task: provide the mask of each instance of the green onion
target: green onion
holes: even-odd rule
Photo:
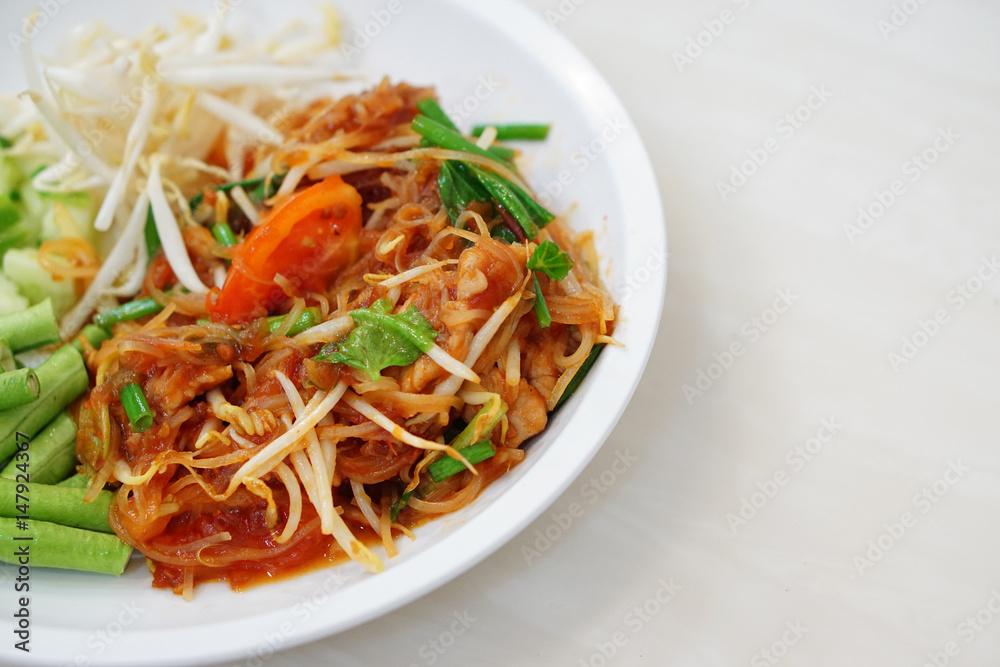
[[[31,482],[43,484],[56,484],[72,473],[77,461],[75,450],[77,426],[73,419],[64,411],[47,424],[43,430],[30,439],[27,452],[28,462],[18,461],[18,454],[0,473],[0,478],[15,479],[19,473],[27,475]]]
[[[32,403],[0,412],[0,461],[10,458],[18,448],[18,436],[31,438],[40,431],[89,386],[89,377],[81,354],[71,345],[64,345],[55,351],[48,359],[35,369],[41,390],[39,398]]]
[[[29,521],[27,530],[19,530],[15,519],[1,518],[0,523],[0,561],[17,564],[17,548],[30,543],[31,565],[37,567],[49,567],[119,575],[123,573],[132,553],[132,547],[120,540],[117,536],[40,521]],[[30,537],[31,541],[18,541],[19,538]]]
[[[401,511],[408,503],[413,494],[412,490],[407,492],[403,493],[393,506],[390,514],[391,522],[396,522]]]
[[[113,309],[100,313],[93,318],[96,325],[109,329],[113,325],[124,321],[128,321],[154,314],[162,310],[163,306],[150,297],[145,297],[121,305]]]
[[[519,140],[542,140],[546,139],[551,125],[543,124],[503,124],[501,125],[478,125],[473,128],[471,136],[478,137],[484,132],[486,128],[491,126],[495,128],[497,132],[496,139],[500,141]]]
[[[243,188],[251,200],[263,201],[273,196],[277,191],[284,177],[284,174],[269,174],[269,176],[226,183],[213,187],[216,192],[227,192],[239,186]],[[203,201],[204,195],[203,191],[198,193],[189,201],[189,207],[192,212],[199,207]]]
[[[0,136],[0,149],[10,148],[13,144],[9,139],[3,136]]]
[[[17,353],[60,341],[58,326],[49,298],[40,303],[25,310],[0,316],[0,338],[6,341],[13,353]]]
[[[34,370],[30,368],[22,368],[0,374],[0,410],[21,406],[31,403],[38,398],[40,391],[39,382]]]
[[[465,465],[461,461],[451,458],[441,458],[430,464],[427,468],[434,482],[440,482],[465,469]],[[496,453],[490,439],[484,439],[474,444],[457,450],[469,463],[475,465],[491,457]]]
[[[83,353],[83,345],[80,339],[81,337],[85,338],[93,349],[98,349],[104,341],[111,337],[111,333],[103,327],[92,324],[88,324],[83,328],[78,336],[70,344],[80,352]]]
[[[220,244],[226,247],[231,247],[237,243],[237,238],[229,223],[224,221],[211,226],[211,230],[214,237]]]
[[[536,295],[536,299],[534,305],[534,311],[539,323],[542,328],[546,328],[550,326],[552,322],[551,315],[546,303],[537,277],[537,273],[533,272],[532,275],[534,290]]]
[[[122,388],[120,395],[120,400],[134,432],[141,433],[149,429],[153,423],[153,413],[139,384],[131,383]]]
[[[293,336],[315,326],[320,316],[319,309],[315,307],[309,307],[302,312],[286,333],[285,336]],[[280,315],[276,316],[268,317],[268,332],[273,334],[281,325],[288,315]]]
[[[605,344],[595,344],[592,348],[588,356],[568,384],[556,404],[554,410],[558,410],[569,399],[579,386],[594,364],[603,348]]]

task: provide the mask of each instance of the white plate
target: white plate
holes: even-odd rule
[[[665,227],[655,179],[641,140],[622,105],[597,71],[568,41],[540,17],[510,0],[475,3],[441,0],[391,2],[343,3],[348,26],[367,26],[374,36],[357,60],[374,81],[386,73],[395,81],[436,85],[446,110],[462,104],[469,115],[455,118],[463,128],[480,121],[551,121],[555,127],[546,143],[528,146],[527,178],[539,192],[563,190],[547,202],[560,213],[575,205],[571,226],[596,231],[606,281],[623,307],[615,335],[627,347],[607,350],[578,393],[531,445],[524,463],[488,488],[470,508],[419,528],[415,544],[402,539],[400,556],[388,562],[386,572],[371,577],[352,563],[236,594],[218,583],[198,587],[193,603],[150,587],[150,574],[137,557],[122,578],[40,569],[31,570],[31,655],[12,648],[13,569],[3,566],[0,599],[0,660],[36,664],[184,665],[238,658],[251,665],[274,651],[348,629],[401,606],[447,582],[488,556],[541,514],[577,476],[608,436],[636,387],[654,340],[665,287]],[[63,5],[53,0],[54,14],[38,35],[36,48],[43,56],[72,24],[100,16],[114,28],[133,30],[155,20],[167,25],[171,7],[205,11],[205,2],[138,3],[128,0],[79,0]],[[315,2],[231,0],[231,19],[264,30],[311,11]],[[5,0],[0,15],[0,33],[17,32],[35,0]],[[0,89],[17,91],[23,84],[18,72],[9,66],[0,73]],[[383,27],[374,13],[391,7],[400,8]]]

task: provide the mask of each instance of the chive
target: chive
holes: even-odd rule
[[[144,237],[147,250],[147,254],[150,259],[154,258],[161,245],[161,241],[156,227],[151,205],[147,212],[147,216],[144,229]]]
[[[83,354],[83,345],[80,339],[85,338],[93,349],[98,349],[104,341],[111,337],[111,333],[103,327],[93,324],[89,324],[84,327],[71,345]]]
[[[13,352],[6,340],[0,339],[0,372],[8,372],[16,369],[16,362],[13,355]]]
[[[425,98],[416,103],[417,110],[425,116],[434,120],[448,129],[457,132],[457,128],[440,106],[438,102],[433,98]]]
[[[508,228],[501,224],[494,227],[491,231],[491,236],[496,239],[508,244],[513,244],[518,242],[517,237]]]
[[[77,461],[75,450],[77,431],[77,425],[64,410],[47,424],[44,429],[31,439],[28,446],[28,462],[19,461],[17,455],[0,473],[0,478],[15,479],[19,473],[27,475],[32,483],[53,484],[58,483],[72,473]]]
[[[507,181],[507,185],[517,196],[522,202],[535,223],[539,227],[544,227],[555,219],[555,215],[546,209],[530,195],[514,183]]]
[[[551,315],[546,303],[537,277],[537,273],[533,272],[532,274],[534,289],[536,296],[534,307],[534,311],[539,323],[542,328],[546,328],[550,326],[552,322]]]
[[[534,239],[538,233],[538,228],[528,211],[515,192],[510,187],[510,183],[501,177],[476,166],[469,166],[471,171],[479,182],[501,206],[509,212],[523,229],[528,240]]]
[[[239,186],[244,188],[251,200],[263,201],[273,196],[277,191],[284,177],[284,174],[269,174],[269,176],[226,183],[213,187],[216,192],[227,192]],[[204,198],[204,192],[200,190],[189,202],[189,207],[192,212],[200,206]]]
[[[413,494],[412,490],[407,492],[403,493],[393,506],[390,514],[391,522],[396,522],[401,511],[408,503]]]
[[[154,314],[162,310],[163,306],[150,297],[145,297],[121,305],[113,309],[100,313],[93,318],[96,325],[108,329],[113,325],[124,321],[128,321]]]
[[[494,157],[511,166],[513,166],[513,161],[516,156],[517,152],[515,149],[505,146],[497,144],[491,144],[486,150]]]
[[[9,139],[3,136],[0,136],[0,148],[4,149],[9,148],[14,144]]]
[[[582,382],[584,378],[590,370],[604,347],[604,344],[595,344],[575,375],[570,381],[554,407],[554,410],[558,410],[573,394]]]
[[[472,132],[472,136],[479,137],[487,127],[493,126],[497,130],[496,140],[502,141],[517,140],[542,140],[546,139],[550,128],[549,124],[506,124],[498,125],[478,125],[473,128]]]
[[[72,345],[64,345],[58,349],[35,370],[41,390],[39,398],[32,403],[0,412],[0,460],[5,460],[13,455],[18,448],[18,441],[35,436],[69,404],[89,387],[89,377],[82,356]]]
[[[211,230],[214,237],[220,244],[226,247],[231,247],[237,243],[237,238],[229,223],[224,221],[212,226]]]
[[[119,397],[134,432],[141,433],[149,429],[153,423],[153,413],[149,406],[141,388],[138,384],[131,383],[122,388]]]
[[[25,310],[0,316],[0,338],[6,341],[13,353],[17,353],[60,341],[58,326],[52,308],[50,299],[46,299],[40,303]]]
[[[93,502],[84,502],[83,498],[88,493],[85,488],[63,487],[31,482],[25,484],[9,479],[0,479],[0,517],[13,518],[25,514],[33,521],[44,521],[66,526],[107,533],[113,533],[108,521],[108,509],[114,494],[110,491],[101,491]],[[26,513],[17,511],[16,493],[29,498],[29,504]],[[19,490],[19,486],[28,488]]]
[[[31,566],[48,567],[121,575],[124,571],[132,552],[132,547],[113,535],[64,526],[44,521],[29,521],[27,531],[17,530],[16,519],[2,518],[0,522],[0,561],[17,564],[17,549],[27,543],[15,538],[31,537]]]
[[[319,317],[319,309],[315,307],[309,307],[304,310],[286,333],[285,336],[290,337],[315,326]],[[273,333],[280,327],[287,315],[276,316],[268,317],[268,332]]]
[[[411,125],[411,129],[442,148],[467,152],[491,159],[496,159],[495,156],[486,151],[464,137],[440,123],[424,115],[417,115]]]
[[[447,211],[454,222],[471,203],[477,201],[490,202],[490,195],[468,171],[462,163],[448,160],[442,163],[438,181],[439,193]]]
[[[34,370],[30,368],[22,368],[0,374],[0,410],[21,406],[31,403],[38,398],[40,391],[38,379]]]
[[[461,461],[451,458],[441,458],[430,464],[427,468],[434,482],[440,482],[467,468]],[[472,445],[457,450],[469,463],[475,465],[491,457],[496,453],[491,441],[486,438]]]

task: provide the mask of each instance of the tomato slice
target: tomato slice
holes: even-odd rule
[[[288,197],[271,211],[235,250],[234,257],[223,287],[209,294],[207,305],[213,320],[232,324],[250,321],[266,315],[287,300],[286,292],[274,282],[277,273],[288,280],[298,295],[313,291],[323,291],[335,275],[357,259],[362,222],[362,199],[358,192],[335,174]]]

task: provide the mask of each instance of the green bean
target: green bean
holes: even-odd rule
[[[123,574],[133,548],[112,535],[40,521],[27,520],[27,530],[18,530],[16,519],[0,518],[0,561],[14,564],[77,570],[117,575]],[[18,538],[32,538],[27,540]]]

